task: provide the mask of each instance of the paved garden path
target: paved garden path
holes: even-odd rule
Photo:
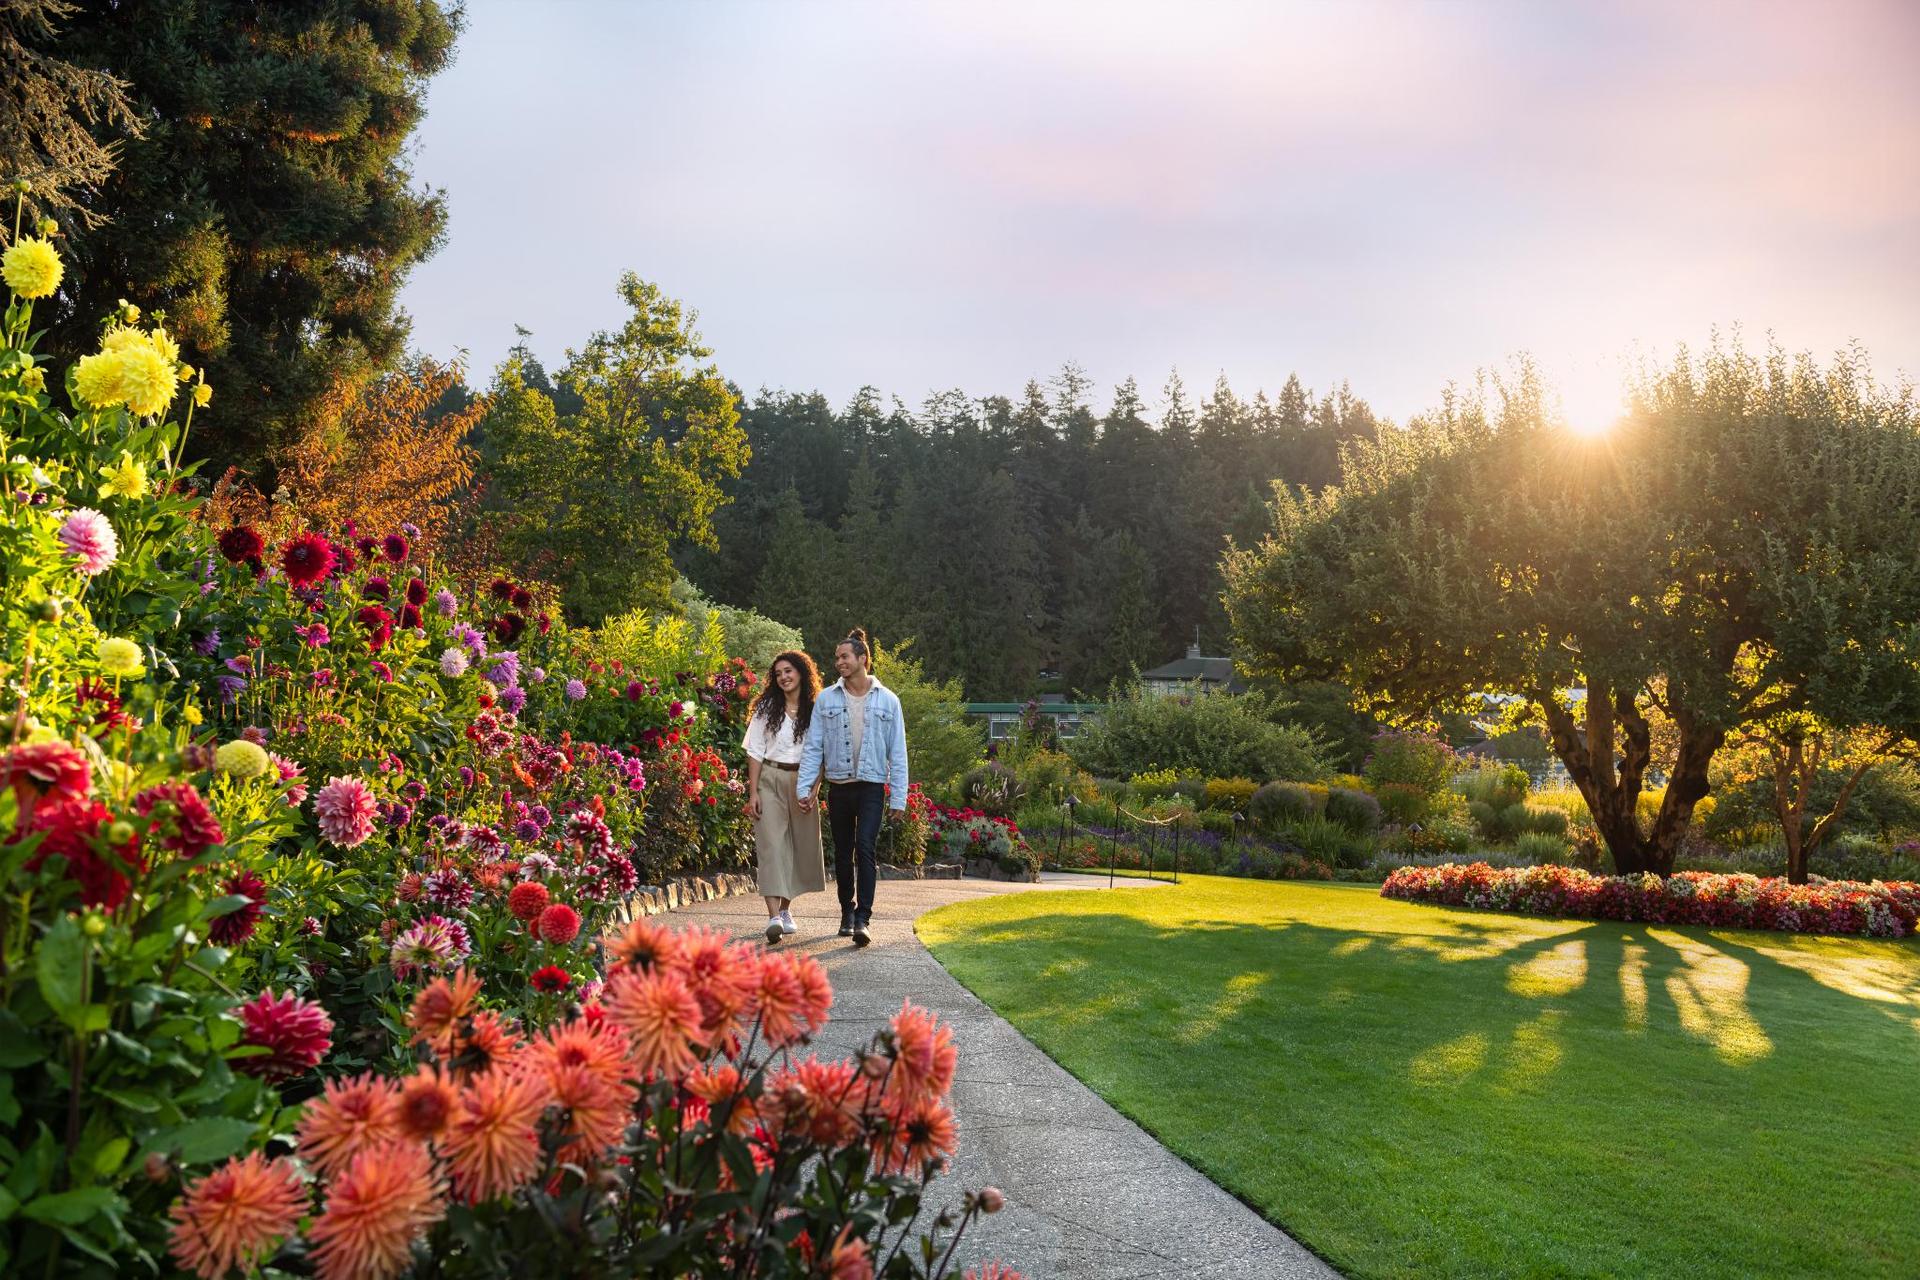
[[[852,1053],[909,998],[952,1024],[961,1055],[951,1101],[957,1115],[959,1147],[951,1172],[935,1184],[929,1210],[957,1203],[962,1189],[995,1184],[1009,1200],[1002,1213],[976,1221],[956,1256],[975,1262],[1000,1257],[1030,1280],[1127,1280],[1178,1276],[1206,1280],[1275,1280],[1338,1276],[1323,1262],[1179,1159],[1060,1067],[943,970],[915,935],[913,922],[922,912],[944,904],[995,893],[1105,888],[1104,881],[1072,874],[1048,874],[1038,886],[976,880],[884,881],[879,885],[871,946],[860,952],[834,934],[839,917],[833,890],[799,899],[794,914],[802,932],[784,945],[816,955],[831,976],[835,997],[830,1024],[816,1043],[824,1056]],[[693,904],[673,916],[706,918],[743,934],[757,935],[766,925],[763,904],[753,896]],[[1134,880],[1113,892],[1164,892],[1167,886]]]

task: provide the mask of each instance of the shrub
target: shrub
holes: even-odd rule
[[[906,808],[900,816],[883,823],[876,842],[876,856],[879,861],[898,866],[917,866],[923,864],[931,833],[932,805],[917,782],[909,785]]]
[[[1222,810],[1203,810],[1194,815],[1199,829],[1224,838],[1230,838],[1235,834],[1236,816],[1234,812]]]
[[[1150,770],[1133,775],[1127,783],[1128,791],[1135,801],[1142,804],[1148,804],[1172,795],[1179,780],[1175,771],[1169,768]]]
[[[1307,785],[1292,782],[1274,781],[1258,788],[1249,802],[1248,815],[1260,830],[1276,833],[1288,824],[1318,816],[1321,807]]]
[[[1324,809],[1325,817],[1359,834],[1370,834],[1380,827],[1382,820],[1382,807],[1374,797],[1362,791],[1345,788],[1329,788]]]
[[[1055,803],[1074,793],[1079,772],[1070,757],[1058,751],[1036,749],[1025,753],[1013,768],[1025,795]]]
[[[1098,774],[1130,775],[1167,767],[1180,776],[1317,779],[1328,771],[1320,744],[1311,731],[1273,721],[1271,700],[1261,695],[1204,694],[1188,697],[1155,697],[1137,689],[1108,703],[1072,743],[1069,750],[1080,765]]]
[[[1524,802],[1530,789],[1530,780],[1525,771],[1513,765],[1482,764],[1455,776],[1452,785],[1456,792],[1471,801],[1483,802],[1498,811]]]
[[[990,762],[976,767],[963,776],[956,789],[963,807],[975,809],[995,817],[1010,818],[1025,796],[1016,773],[1001,764]]]
[[[1206,782],[1202,802],[1206,808],[1236,811],[1245,811],[1259,786],[1251,780],[1244,778],[1211,779]]]
[[[1577,918],[1892,937],[1910,936],[1920,915],[1920,882],[1832,882],[1819,885],[1792,885],[1784,879],[1683,871],[1663,879],[1655,875],[1599,876],[1577,869],[1551,865],[1503,871],[1482,863],[1400,868],[1382,886],[1382,896],[1444,905]]]
[[[1173,783],[1172,795],[1192,806],[1197,807],[1203,803],[1205,792],[1205,779],[1193,777],[1181,777]]]
[[[1407,783],[1388,783],[1378,788],[1374,795],[1379,803],[1386,821],[1396,825],[1405,825],[1421,821],[1427,816],[1430,807],[1428,796],[1417,787]]]
[[[1568,851],[1568,844],[1564,838],[1538,832],[1528,831],[1520,834],[1513,840],[1512,853],[1515,858],[1524,862],[1540,864],[1565,861]]]
[[[1371,753],[1361,771],[1367,783],[1376,792],[1382,786],[1396,783],[1414,786],[1426,795],[1436,795],[1447,790],[1457,768],[1457,759],[1453,749],[1442,740],[1430,734],[1388,730],[1374,736]]]
[[[1568,832],[1570,824],[1566,811],[1530,804],[1523,807],[1524,819],[1523,831],[1564,838]]]

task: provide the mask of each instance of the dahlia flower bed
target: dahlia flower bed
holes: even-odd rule
[[[851,1062],[824,1062],[804,1053],[832,998],[813,962],[628,921],[623,902],[640,880],[741,859],[746,829],[735,745],[755,681],[713,635],[665,625],[610,655],[554,615],[552,588],[502,575],[448,579],[418,528],[313,527],[287,502],[258,524],[212,519],[184,450],[195,409],[214,395],[157,318],[122,303],[93,351],[63,372],[34,351],[33,303],[57,290],[64,269],[45,229],[0,253],[0,274],[13,295],[0,334],[0,990],[0,1275],[310,1274],[333,1280],[506,1275],[537,1257],[555,1274],[895,1277],[948,1275],[965,1223],[1002,1202],[988,1189],[915,1235],[923,1191],[953,1148],[951,1035],[907,1008]]]
[[[1563,917],[1895,938],[1913,935],[1920,912],[1920,882],[1835,882],[1794,885],[1783,878],[1682,871],[1671,876],[1603,876],[1559,865],[1501,869],[1478,863],[1399,867],[1383,884],[1381,896],[1442,905]]]

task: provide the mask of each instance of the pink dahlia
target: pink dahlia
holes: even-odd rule
[[[117,558],[118,548],[117,537],[109,520],[101,513],[90,508],[80,508],[73,511],[58,531],[58,538],[69,555],[75,558],[77,571],[86,576],[97,575],[111,566]]]
[[[0,753],[0,784],[13,790],[24,820],[39,799],[45,798],[54,803],[81,802],[88,798],[91,788],[90,764],[84,753],[70,744],[54,741],[19,745]]]
[[[324,580],[333,569],[337,561],[334,547],[320,533],[308,532],[299,535],[287,542],[282,548],[281,563],[288,582],[294,587],[311,587]]]
[[[272,1081],[289,1079],[314,1068],[331,1049],[332,1020],[318,1004],[297,997],[290,991],[276,997],[270,988],[239,1008],[244,1025],[242,1044],[269,1048],[268,1054],[235,1059],[236,1068]]]
[[[268,752],[269,759],[285,789],[285,799],[288,807],[297,807],[304,803],[308,795],[308,788],[305,780],[302,765],[276,753]]]
[[[373,831],[377,807],[372,791],[364,781],[352,776],[335,776],[314,796],[314,814],[323,837],[338,847],[353,848],[365,842]]]

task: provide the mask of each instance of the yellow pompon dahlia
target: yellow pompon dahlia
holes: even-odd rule
[[[235,739],[222,745],[215,753],[215,768],[220,772],[242,780],[259,776],[273,767],[265,750],[254,743],[243,739]]]
[[[129,452],[123,451],[117,463],[102,469],[103,484],[100,491],[102,497],[134,498],[144,496],[148,489],[149,478],[145,465],[135,461]]]
[[[151,346],[148,335],[139,329],[125,324],[116,325],[107,331],[102,340],[102,350],[107,352],[122,353],[130,349]]]
[[[107,637],[98,642],[97,656],[101,670],[108,675],[126,678],[139,676],[144,670],[143,656],[139,647],[134,641],[119,637]]]
[[[122,383],[128,409],[137,416],[148,417],[164,413],[174,397],[177,387],[172,364],[151,344],[130,348],[121,353]]]
[[[97,354],[82,357],[77,363],[75,377],[75,392],[80,400],[93,407],[107,407],[124,402],[122,359],[118,352],[104,351]]]
[[[0,277],[19,298],[38,299],[51,295],[62,281],[64,268],[57,253],[49,241],[34,237],[22,237],[0,257]]]

